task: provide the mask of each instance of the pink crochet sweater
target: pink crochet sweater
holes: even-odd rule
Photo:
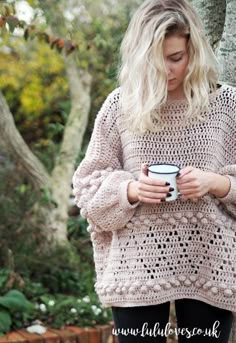
[[[157,304],[181,298],[194,298],[218,307],[236,312],[236,92],[234,88],[224,85],[210,96],[210,110],[203,114],[207,120],[199,123],[191,119],[183,125],[184,111],[187,105],[185,101],[168,101],[162,111],[168,127],[161,133],[147,133],[142,136],[130,132],[125,126],[119,103],[121,89],[117,88],[108,96],[97,116],[93,133],[85,157],[74,174],[73,183],[76,203],[81,209],[81,215],[87,218],[89,225],[88,229],[93,245],[97,278],[95,288],[100,300],[104,306],[136,306]],[[155,205],[136,203],[131,205],[127,198],[127,187],[130,181],[138,179],[142,163],[154,162],[176,163],[181,167],[190,166],[229,176],[232,185],[227,196],[219,199],[210,194],[204,196],[196,202],[180,200]]]

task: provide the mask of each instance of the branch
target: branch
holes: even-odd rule
[[[24,36],[25,40],[37,38],[39,41],[43,41],[48,44],[49,44],[52,49],[56,48],[58,52],[64,51],[66,56],[70,55],[74,51],[78,49],[78,45],[70,40],[66,40],[59,37],[51,36],[46,32],[38,30],[34,25],[29,25],[24,21],[18,19],[15,15],[15,11],[12,6],[4,5],[0,5],[0,26],[2,33],[7,31],[14,32],[15,28],[20,28],[24,30]]]

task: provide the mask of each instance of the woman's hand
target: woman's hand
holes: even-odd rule
[[[151,178],[147,176],[148,172],[147,166],[144,164],[141,168],[141,172],[138,181],[131,181],[128,186],[128,199],[130,203],[133,203],[139,201],[143,203],[152,204],[160,203],[161,201],[165,201],[166,197],[167,197],[169,192],[174,191],[168,185],[165,181]]]
[[[223,197],[229,191],[230,185],[230,181],[227,177],[210,172],[206,172],[196,168],[189,166],[182,169],[178,178],[177,176],[177,185],[178,189],[182,196],[181,198],[184,200],[191,199],[196,201],[207,193],[210,193],[216,196]]]

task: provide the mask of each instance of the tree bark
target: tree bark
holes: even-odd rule
[[[75,161],[81,148],[82,143],[85,131],[87,127],[91,100],[90,99],[91,78],[89,74],[81,71],[79,72],[74,59],[74,55],[64,59],[69,85],[71,97],[71,109],[65,129],[60,151],[57,157],[55,166],[52,172],[51,183],[52,195],[57,204],[57,206],[50,215],[51,219],[50,220],[56,227],[56,240],[62,242],[67,240],[68,201],[71,191],[71,182],[74,171],[74,167]]]
[[[231,85],[236,86],[236,4],[235,0],[191,0],[191,2],[194,6],[199,14],[202,20],[206,30],[207,37],[217,56],[220,68],[221,68],[220,79],[219,80]],[[236,313],[234,313],[234,318],[229,343],[236,343]]]
[[[21,135],[17,129],[14,122],[13,116],[5,99],[1,91],[0,94],[0,134],[1,140],[5,150],[12,156],[15,161],[21,165],[22,169],[22,173],[33,187],[38,193],[44,188],[48,186],[50,182],[50,177],[44,166],[28,147]]]
[[[226,9],[226,0],[190,0],[194,7],[197,11],[201,18],[206,31],[206,35],[211,46],[215,49],[219,43],[221,39],[224,28]]]
[[[219,47],[216,52],[220,67],[221,67],[221,81],[225,82],[233,86],[236,86],[236,0],[227,0],[226,3],[227,4],[226,11],[226,18],[222,38],[220,42]]]
[[[78,69],[73,55],[64,59],[68,79],[71,98],[71,110],[65,127],[60,150],[55,162],[55,165],[51,175],[50,181],[51,201],[43,207],[40,202],[36,203],[27,216],[27,222],[32,223],[36,227],[40,229],[48,244],[39,248],[47,250],[48,246],[61,245],[68,245],[67,232],[67,226],[69,199],[71,192],[71,182],[74,171],[74,165],[82,144],[83,138],[88,122],[89,113],[91,102],[90,96],[91,82],[91,77],[88,73],[80,71]]]

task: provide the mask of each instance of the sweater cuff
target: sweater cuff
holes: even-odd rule
[[[229,192],[223,197],[222,198],[218,197],[219,200],[223,203],[230,203],[235,202],[236,204],[236,177],[234,177],[230,175],[224,175],[227,176],[230,180],[231,184]]]
[[[129,180],[122,181],[119,187],[119,202],[122,209],[127,210],[136,208],[140,203],[140,201],[138,201],[132,204],[128,201],[128,193],[127,195],[128,189],[128,185],[131,181],[135,181],[132,179],[127,179]]]

